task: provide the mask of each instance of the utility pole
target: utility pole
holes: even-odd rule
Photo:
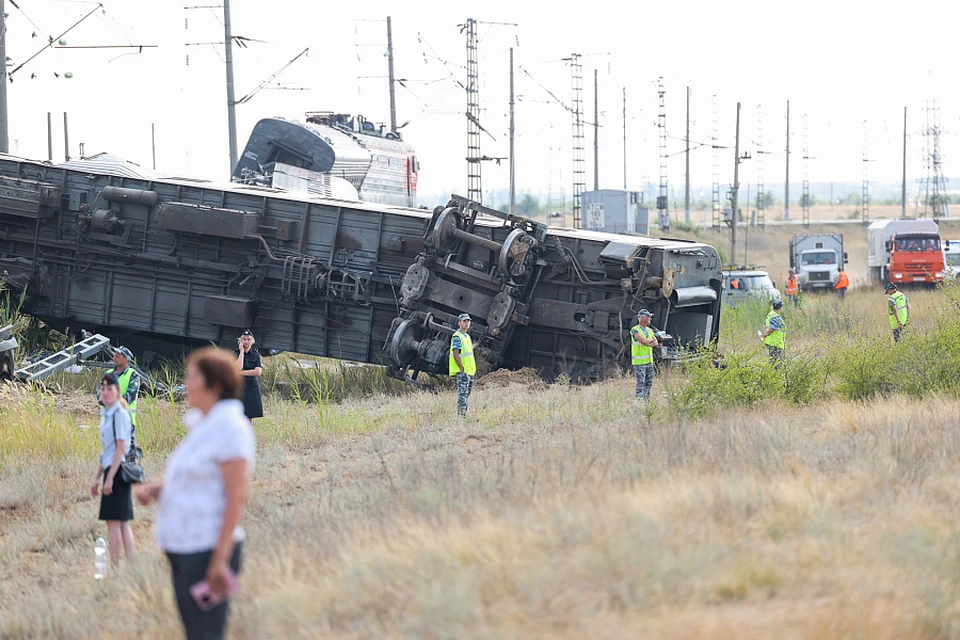
[[[53,151],[52,128],[52,113],[48,111],[47,116],[47,125],[48,147],[48,161],[52,163],[53,161]]]
[[[596,68],[594,74],[594,89],[595,99],[594,104],[595,108],[594,131],[594,191],[599,190],[599,155],[598,151],[599,145],[599,121],[598,98],[598,73]]]
[[[390,131],[395,133],[397,129],[395,90],[394,55],[392,37],[392,26],[391,17],[387,16],[386,25],[387,23],[387,42],[388,64],[389,89],[390,111]],[[511,75],[512,73],[512,61],[511,63]],[[512,75],[511,77],[511,88],[512,86]]]
[[[232,49],[232,36],[230,6],[230,0],[223,0],[225,61],[228,121],[228,129],[230,161],[229,175],[232,175],[238,161],[237,134],[236,108]]]
[[[152,166],[153,170],[156,170],[156,152],[155,123],[151,123],[151,140],[152,162]]]
[[[738,215],[739,164],[740,160],[739,148],[740,136],[740,110],[741,106],[738,101],[737,106],[735,149],[735,165],[734,178],[731,193],[731,204],[732,208],[731,225],[731,236],[732,240],[731,255],[731,259],[736,265],[738,252],[737,239]]]
[[[789,177],[790,155],[790,101],[787,99],[786,124],[786,168],[785,185],[784,220],[789,222],[790,218],[789,214],[790,210],[789,191]]]
[[[686,126],[685,151],[685,223],[690,225],[690,107],[691,91],[689,86],[686,87]]]
[[[0,153],[9,153],[8,125],[7,78],[6,61],[6,42],[5,5],[4,0],[0,0]]]
[[[64,140],[64,150],[65,160],[67,163],[70,159],[69,141],[68,128],[68,116],[66,111],[63,114]]]
[[[510,63],[510,84],[509,117],[510,117],[509,128],[509,213],[516,214],[516,195],[515,172],[515,104],[514,81],[514,50],[511,46],[509,55]]]
[[[479,100],[476,22],[472,17],[466,20],[467,78],[466,94],[467,102],[467,155],[466,159],[468,172],[467,193],[468,198],[478,203],[482,203],[481,163],[480,142],[480,126],[479,122],[480,112]]]
[[[763,169],[764,167],[764,157],[763,116],[762,105],[757,105],[757,112],[756,172],[757,182],[756,200],[757,216],[756,224],[762,228],[765,228],[765,190]]]
[[[803,114],[802,155],[803,164],[802,167],[802,195],[801,199],[802,215],[802,222],[808,228],[810,224],[810,194],[809,171],[809,162],[810,158],[809,153],[808,128],[808,118],[806,113]]]
[[[627,189],[627,107],[626,88],[623,86],[623,187],[626,192]]]
[[[712,111],[712,122],[711,139],[712,161],[712,190],[711,188],[712,226],[719,229],[723,223],[723,219],[720,202],[719,167],[718,125],[717,106],[717,98],[715,94],[711,97]]]
[[[869,183],[868,164],[869,160],[868,133],[868,128],[867,121],[863,120],[863,173],[861,199],[861,217],[865,225],[869,220]]]
[[[572,90],[573,141],[572,145],[573,155],[573,227],[579,229],[582,225],[582,194],[585,189],[585,171],[584,150],[582,81],[582,71],[581,54],[573,53],[570,58]]]
[[[901,217],[906,219],[906,194],[907,140],[907,108],[905,105],[904,110],[903,145],[902,179],[901,192]]]
[[[657,201],[658,217],[659,226],[661,230],[669,230],[670,224],[668,202],[667,163],[667,141],[665,102],[665,91],[662,77],[660,77],[658,83],[659,112],[658,117],[659,139],[660,179],[660,183]]]

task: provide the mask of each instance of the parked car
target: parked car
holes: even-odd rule
[[[727,306],[735,307],[738,303],[752,299],[757,299],[769,301],[782,299],[775,282],[771,278],[768,272],[757,267],[732,267],[723,269],[722,303]]]
[[[945,271],[948,279],[960,280],[960,241],[944,241],[943,245],[945,262]]]

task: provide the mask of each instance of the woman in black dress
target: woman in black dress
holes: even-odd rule
[[[124,456],[129,452],[133,437],[132,421],[128,411],[122,405],[116,373],[108,373],[102,378],[99,397],[102,404],[100,430],[102,449],[94,482],[90,490],[93,497],[102,492],[99,520],[106,521],[108,527],[109,549],[112,564],[117,567],[121,558],[121,553],[125,553],[128,560],[134,559],[135,545],[130,522],[133,518],[131,485],[124,480],[120,468]]]
[[[263,417],[263,411],[261,394],[259,384],[257,379],[262,373],[261,357],[258,351],[254,348],[255,340],[251,331],[247,328],[238,340],[240,348],[234,352],[238,358],[237,362],[241,369],[241,373],[244,378],[243,402],[245,415],[250,419]]]

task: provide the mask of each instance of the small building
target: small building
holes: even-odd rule
[[[644,206],[642,193],[633,191],[610,189],[593,190],[582,193],[582,225],[583,229],[613,233],[649,235],[650,231],[649,209]]]

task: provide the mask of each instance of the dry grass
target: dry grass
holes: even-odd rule
[[[476,391],[469,422],[456,421],[451,395],[412,394],[398,399],[380,397],[328,406],[324,417],[312,406],[276,400],[266,406],[272,419],[258,426],[260,456],[250,513],[247,563],[231,629],[235,638],[394,637],[441,638],[535,637],[614,638],[953,638],[960,632],[957,529],[952,516],[960,501],[957,456],[960,433],[960,402],[938,398],[918,403],[894,398],[864,406],[830,401],[804,410],[777,405],[693,424],[674,424],[629,402],[633,381],[623,378],[585,388],[489,385]],[[95,520],[96,502],[84,496],[92,459],[88,432],[81,432],[72,452],[59,452],[42,465],[3,448],[0,483],[0,638],[83,638],[137,633],[146,638],[175,638],[179,633],[165,566],[150,537],[151,509],[139,509],[135,529],[143,550],[138,564],[100,586],[92,580],[92,541],[101,528]],[[158,423],[150,438],[151,471],[175,439],[176,406],[148,402],[145,413]],[[4,431],[12,409],[33,399],[4,399]]]
[[[476,387],[468,421],[456,420],[454,393],[429,394],[391,387],[371,368],[344,369],[324,363],[313,373],[297,372],[291,389],[274,380],[264,419],[256,422],[259,457],[249,514],[246,565],[232,620],[232,638],[628,638],[703,639],[798,638],[943,639],[960,637],[960,538],[954,516],[960,503],[960,399],[926,393],[922,399],[891,397],[853,404],[825,394],[802,406],[762,398],[758,406],[691,421],[673,403],[677,389],[693,388],[678,370],[659,378],[652,407],[634,404],[629,377],[585,387],[543,384],[523,372],[493,374]],[[138,562],[99,585],[92,579],[92,540],[104,531],[87,488],[98,448],[97,412],[82,377],[58,380],[53,394],[7,386],[0,389],[0,638],[180,637],[165,561],[152,543],[152,509],[138,509],[134,527],[142,552]],[[850,337],[878,343],[889,334],[883,294],[861,286],[842,303],[833,296],[810,296],[801,310],[787,310],[788,350],[794,358],[815,358]],[[182,434],[179,403],[142,398],[138,437],[147,452],[148,472],[157,473]],[[755,329],[765,311],[746,307],[723,316],[723,350],[758,355]],[[958,291],[915,291],[910,336],[936,330],[945,306],[960,299]],[[770,229],[764,245],[771,256],[791,232]]]

